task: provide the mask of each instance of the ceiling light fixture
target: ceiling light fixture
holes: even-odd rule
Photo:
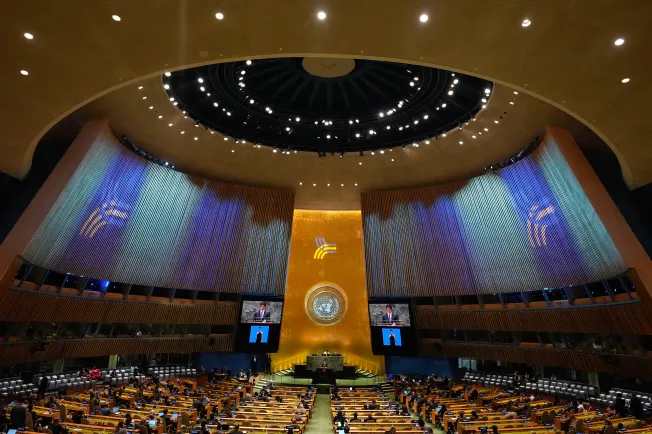
[[[623,83],[627,83],[630,82],[630,78],[624,78],[620,81]]]
[[[24,70],[21,70],[20,73],[21,75],[25,76],[29,75],[28,71]]]
[[[247,60],[246,62],[246,66],[247,64],[248,66],[252,64],[252,61],[251,60]]]
[[[449,90],[448,93],[449,96],[452,96],[454,92],[451,90]]]
[[[411,81],[409,84],[412,88],[415,84],[414,83],[414,82]]]
[[[25,34],[24,32],[24,37],[29,40],[32,40],[34,37],[31,33],[27,32]],[[616,44],[619,45],[621,44]]]
[[[459,141],[459,144],[462,145],[463,145],[463,141]]]
[[[487,95],[491,93],[491,89],[490,88],[486,88],[484,91]]]
[[[424,13],[420,15],[419,20],[421,23],[425,23],[429,20],[429,16],[426,14]]]
[[[155,107],[152,106],[150,106],[149,109],[151,110]]]
[[[168,126],[171,127],[174,125],[171,123],[169,123]]]
[[[326,19],[327,15],[324,11],[319,11],[317,14],[317,18],[322,21]]]
[[[516,95],[518,95],[518,92],[516,91],[512,92]]]
[[[619,38],[615,40],[614,43],[617,46],[622,46],[624,44],[625,40],[623,38]],[[30,39],[32,38],[27,38]]]
[[[489,129],[488,128],[484,128],[484,131],[489,131]]]
[[[523,20],[521,24],[522,27],[527,27],[531,25],[531,20],[530,20],[526,18],[526,19]]]
[[[218,12],[217,14],[216,12],[216,16],[215,14],[216,19],[221,20],[224,18],[224,14],[220,12]]]
[[[296,122],[300,122],[300,117],[296,117],[295,120]]]
[[[194,137],[194,140],[197,141],[198,139],[198,137]]]
[[[112,19],[117,22],[121,21],[121,17],[117,15],[113,14],[115,15],[112,15]]]
[[[168,90],[170,88],[169,84],[164,84],[164,89]]]
[[[161,115],[159,115],[158,118],[161,119],[164,117]]]

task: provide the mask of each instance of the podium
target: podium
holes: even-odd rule
[[[317,355],[319,356],[306,356],[306,369],[313,372],[320,368],[327,368],[333,371],[343,371],[344,367],[343,356],[339,355],[325,356]]]

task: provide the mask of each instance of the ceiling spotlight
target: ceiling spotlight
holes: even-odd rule
[[[458,79],[454,79],[453,84],[456,84],[460,81]]]
[[[344,184],[341,184],[341,187],[344,187]]]
[[[358,186],[358,184],[356,183],[353,185]]]
[[[159,119],[163,119],[161,118],[164,116],[160,115],[158,117]]]
[[[353,124],[353,120],[349,120],[349,124]]]
[[[290,131],[290,127],[286,127],[286,131]]]
[[[330,183],[329,184],[328,182],[327,187],[330,187]]]
[[[357,137],[355,138],[357,138],[361,137],[360,136],[359,132],[358,134],[357,132],[355,136]]]
[[[380,154],[384,154],[384,150],[380,150]]]
[[[227,116],[231,116],[231,112],[227,112],[227,114],[226,112]]]
[[[409,84],[412,88],[415,84],[414,83],[414,82],[411,81]]]
[[[414,77],[414,81],[418,81],[420,79],[418,77]]]
[[[488,128],[484,128],[484,131],[487,131],[485,132],[489,131]]]
[[[463,145],[463,141],[459,141],[459,144],[462,145]]]
[[[426,13],[420,15],[419,20],[422,23],[426,23],[428,21],[429,17]]]
[[[170,72],[166,72],[163,74],[167,77],[170,77],[171,75],[171,73]]]
[[[179,132],[183,135],[184,133],[185,135],[185,131],[184,131]]]
[[[173,102],[175,101],[175,97],[174,99],[173,97],[169,99],[172,103]]]
[[[168,126],[171,127],[174,125],[171,123],[169,123]]]
[[[387,130],[391,129],[391,127],[392,126],[388,125],[386,127]]]
[[[332,137],[329,135],[327,135],[326,138],[329,139]]]
[[[446,102],[445,104],[444,102],[441,107],[444,108],[447,106]]]
[[[514,105],[514,102],[512,101],[510,101],[510,105]]]
[[[299,182],[300,187],[302,184],[302,182]]]
[[[497,120],[493,121],[497,124],[500,122]]]
[[[169,84],[164,84],[164,89],[168,90],[170,88]]]
[[[295,120],[296,122],[300,122],[300,117],[296,117]]]
[[[380,112],[379,115],[379,117],[382,117],[380,118],[384,117],[384,113],[382,112]]]
[[[325,20],[327,16],[327,14],[323,11],[319,11],[317,14],[317,18],[320,20]]]
[[[391,161],[394,162],[394,159],[392,157]]]
[[[25,76],[29,75],[28,71],[24,70],[21,70],[20,73],[21,75]]]
[[[215,102],[212,104],[216,107],[218,107],[219,104],[216,102]]]
[[[616,46],[620,46],[624,44],[625,40],[623,38],[619,38],[615,40],[614,43]],[[25,36],[26,38],[28,34],[26,32]],[[30,38],[28,37],[28,39],[32,39]]]
[[[445,138],[447,135],[446,133],[443,133],[442,136],[443,137]]]
[[[117,22],[121,21],[121,17],[117,15],[112,15],[112,19]]]
[[[226,135],[223,139],[224,141],[228,141],[228,137]]]
[[[376,152],[372,151],[370,153],[372,156],[376,154],[374,153]]]
[[[630,80],[630,78],[624,78],[620,81],[623,83],[628,83]],[[22,71],[21,72],[22,74]]]
[[[526,19],[523,20],[521,24],[522,27],[527,27],[531,25],[531,20],[530,20],[526,18]]]
[[[25,34],[24,32],[24,37],[29,40],[31,40],[35,37],[30,33],[26,32]],[[618,44],[616,45],[620,45],[622,44]]]
[[[414,144],[413,142],[413,146],[415,147],[419,147],[419,144],[415,142]]]
[[[202,87],[200,87],[200,89],[203,93],[205,90],[205,89],[202,85]]]
[[[484,92],[486,93],[484,94],[488,94],[487,95],[491,93],[491,89],[489,88],[485,88]]]
[[[359,165],[362,165],[364,163],[360,162],[359,161]]]
[[[473,137],[471,138],[476,139],[476,136],[474,135],[471,136]]]
[[[452,96],[454,94],[453,90],[449,90],[448,93],[449,96]]]
[[[203,78],[199,77],[201,78],[198,78],[198,82],[201,83],[205,82],[204,81]]]
[[[155,107],[152,106],[150,106],[149,109],[151,110]]]
[[[400,128],[399,126],[399,131],[402,131],[403,129],[402,125]]]
[[[197,141],[198,139],[198,137],[194,137],[194,140]]]
[[[224,18],[224,14],[220,12],[218,12],[217,14],[216,12],[216,16],[215,14],[216,19],[221,20]]]
[[[242,70],[241,73],[241,75],[245,75],[246,73],[246,71]]]
[[[359,123],[359,120],[357,119],[354,120],[356,121],[354,122]]]
[[[142,98],[143,100],[147,99],[147,96],[143,96]],[[26,73],[22,75],[27,75],[27,73]],[[23,71],[20,72],[23,73]]]
[[[370,135],[374,135],[375,133],[376,132],[372,129],[370,129],[369,132]]]
[[[252,61],[251,60],[247,60],[246,62],[246,66],[247,64],[248,66],[252,64]]]

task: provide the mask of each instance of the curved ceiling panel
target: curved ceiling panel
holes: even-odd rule
[[[493,83],[481,79],[443,70],[399,63],[351,59],[275,58],[214,64],[171,73],[162,77],[170,101],[198,124],[234,138],[289,151],[311,151],[321,154],[369,151],[405,145],[439,136],[471,120],[489,101]]]
[[[41,136],[60,119],[99,96],[130,83],[171,70],[220,62],[282,56],[356,58],[397,61],[445,69],[489,79],[541,98],[581,120],[605,140],[619,158],[625,178],[633,188],[652,181],[652,147],[641,145],[648,142],[648,110],[652,87],[646,81],[652,72],[652,64],[647,52],[652,41],[649,30],[652,2],[625,0],[618,2],[596,2],[588,0],[459,0],[454,2],[417,0],[410,2],[367,0],[332,0],[324,7],[325,19],[320,20],[313,2],[287,0],[280,6],[276,2],[255,1],[189,2],[181,0],[130,0],[35,2],[8,0],[0,6],[0,36],[4,42],[0,69],[5,91],[0,107],[0,170],[21,178],[29,169],[33,150]],[[429,20],[420,21],[421,14],[428,14]],[[617,38],[624,38],[624,44],[615,45]]]

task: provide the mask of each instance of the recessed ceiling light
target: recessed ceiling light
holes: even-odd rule
[[[362,162],[359,162],[359,165],[362,165]]]
[[[412,88],[415,84],[414,83],[414,82],[411,81],[409,84]]]
[[[484,131],[489,131],[488,128],[484,128]]]
[[[313,187],[317,186],[315,185],[317,184],[313,183]]]
[[[353,185],[358,186],[358,184],[356,183]]]
[[[201,83],[205,82],[204,81],[203,78],[199,77],[201,78],[198,78],[198,82]]]
[[[459,144],[462,145],[463,145],[463,141],[459,141]]]
[[[205,87],[201,86],[200,89],[203,93],[205,91]]]
[[[326,138],[329,139],[332,137],[329,135],[327,135]]]
[[[619,38],[615,40],[614,43],[616,46],[620,46],[624,44],[625,40],[623,38]],[[32,38],[27,38],[30,39]]]
[[[179,132],[183,135],[184,133],[185,135],[185,131],[184,131]]]
[[[296,117],[295,120],[296,122],[300,122],[300,117]]]
[[[341,187],[344,187],[344,184],[341,184]]]
[[[491,89],[490,88],[486,88],[484,91],[487,95],[491,93]]]
[[[360,134],[358,133],[357,132],[355,136],[358,138],[360,137]]]
[[[143,100],[147,99],[147,96],[143,96],[142,98]],[[26,75],[25,73],[24,75]]]
[[[526,18],[526,19],[523,20],[521,24],[522,27],[527,27],[531,25],[531,20],[530,20]]]
[[[25,76],[29,75],[28,71],[24,70],[21,70],[20,73],[21,75]]]
[[[518,95],[518,92],[516,91],[512,92],[516,95]]]
[[[476,136],[474,135],[471,136],[473,137],[471,138],[476,139]]]
[[[112,15],[112,19],[117,22],[121,21],[121,17],[117,15]]]
[[[32,40],[34,37],[31,33],[27,32],[23,34],[26,39]],[[616,45],[620,45],[622,44],[618,44]]]
[[[446,102],[445,104],[444,102],[441,107],[444,108],[447,106]]]
[[[391,127],[392,126],[388,125],[386,127],[387,130],[391,129]]]
[[[158,118],[161,119],[164,117],[161,115],[159,115]]]
[[[168,90],[170,88],[169,84],[166,84],[162,87],[164,87],[164,89]]]
[[[327,187],[330,187],[330,183],[329,184],[328,182]]]
[[[224,141],[228,141],[228,137],[224,137],[223,139]]]
[[[250,104],[254,104],[255,101],[252,99],[250,99],[249,102]]]
[[[286,127],[286,131],[290,131],[290,127]]]
[[[394,159],[392,157],[391,161],[394,162]]]
[[[319,11],[317,14],[317,18],[320,20],[325,20],[327,16],[327,14],[323,11]]]
[[[487,101],[486,97],[485,99],[484,97],[482,100],[483,103],[486,103]]]
[[[510,105],[514,105],[514,102],[512,101],[510,101]]]
[[[194,137],[194,140],[197,141],[198,139],[198,137]]]
[[[415,125],[419,123],[419,121],[418,120],[414,120],[414,122],[413,122]]]
[[[446,137],[447,135],[448,134],[444,133],[443,132],[442,137]]]
[[[453,84],[457,84],[459,81],[460,80],[456,79],[453,81]]]
[[[212,104],[216,107],[218,107],[219,104],[216,102],[215,102]]]
[[[227,116],[231,116],[231,112],[227,112],[227,114],[226,112]]]
[[[170,98],[169,100],[172,102],[176,101],[175,100],[175,98]]]
[[[420,15],[419,20],[422,23],[424,23],[428,21],[429,17],[426,13]]]
[[[454,92],[451,90],[449,90],[448,93],[449,96],[452,96]]]
[[[372,156],[376,154],[374,153],[376,152],[372,151],[370,153]]]
[[[384,117],[384,113],[382,112],[380,112],[379,115],[379,117]]]
[[[252,61],[251,60],[247,60],[246,63],[246,65],[251,65],[252,63]]]
[[[425,141],[426,144],[430,144],[430,141],[428,140]]]
[[[630,80],[630,78],[624,78],[620,81],[623,83],[628,83]]]
[[[497,124],[500,122],[497,120],[493,121]]]
[[[168,126],[171,127],[174,125],[171,123],[169,123]]]
[[[217,14],[216,12],[216,16],[215,14],[216,19],[221,20],[224,18],[224,14],[220,12],[218,12]]]

